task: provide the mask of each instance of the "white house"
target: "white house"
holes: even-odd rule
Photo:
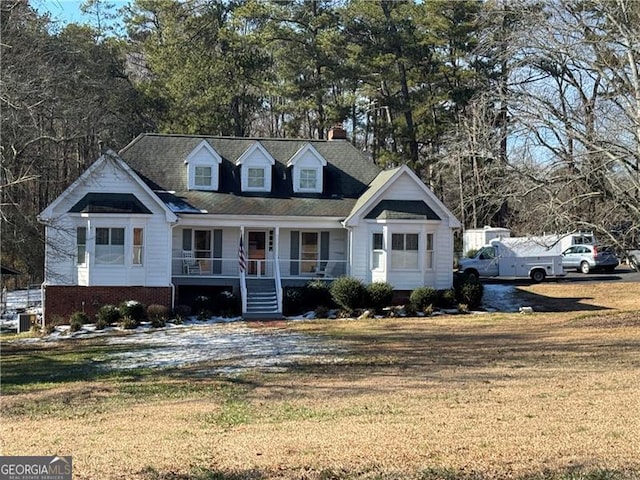
[[[397,290],[409,290],[425,285],[438,289],[450,288],[453,281],[453,233],[461,224],[434,194],[407,166],[382,171],[347,141],[343,130],[335,129],[327,140],[269,139],[143,134],[118,153],[107,151],[39,215],[46,227],[45,316],[67,315],[74,310],[94,311],[101,305],[131,299],[170,306],[189,303],[196,296],[225,288],[240,293],[245,317],[276,317],[282,313],[282,293],[284,287],[302,285],[314,278],[331,279],[346,274],[368,282],[387,281]]]

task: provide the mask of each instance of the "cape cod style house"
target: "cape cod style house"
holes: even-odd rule
[[[152,134],[141,134],[118,154],[108,150],[39,215],[46,227],[46,250],[44,296],[45,321],[80,310],[93,314],[101,305],[129,300],[172,306],[189,303],[197,296],[228,288],[240,295],[244,318],[272,318],[282,315],[283,287],[301,285],[315,278],[331,279],[346,274],[368,282],[387,281],[397,290],[411,290],[424,284],[441,290],[453,285],[453,233],[461,224],[432,192],[407,166],[382,171],[346,140],[345,130],[335,127],[326,140],[268,139]]]

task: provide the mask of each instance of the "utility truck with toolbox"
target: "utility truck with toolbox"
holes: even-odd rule
[[[493,239],[477,251],[474,256],[461,259],[459,263],[459,272],[463,273],[468,279],[474,281],[480,278],[493,278],[516,279],[528,278],[537,283],[544,281],[547,277],[564,277],[565,273],[563,269],[563,256],[559,253],[527,238],[513,238]]]

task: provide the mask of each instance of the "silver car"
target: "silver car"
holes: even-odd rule
[[[570,269],[574,268],[579,272],[586,274],[593,270],[603,270],[607,272],[613,272],[620,262],[612,249],[598,245],[584,245],[575,245],[570,247],[563,252],[563,269]]]

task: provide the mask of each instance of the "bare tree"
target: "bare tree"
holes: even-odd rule
[[[523,0],[507,6],[527,13],[526,21],[518,23],[518,28],[503,29],[499,38],[489,36],[485,48],[504,56],[500,65],[508,65],[506,87],[495,84],[488,103],[505,107],[509,145],[504,151],[503,171],[517,174],[517,191],[503,192],[509,197],[510,227],[533,233],[591,228],[610,240],[621,244],[636,238],[640,227],[639,169],[640,159],[640,85],[638,74],[640,59],[640,4],[629,0],[609,0],[550,2],[541,3]],[[478,129],[470,116],[460,125],[470,139]],[[489,132],[494,118],[485,114],[482,121]],[[495,152],[498,138],[486,138]],[[473,210],[481,195],[468,200]],[[466,225],[477,225],[477,218],[466,218]],[[504,9],[506,5],[495,2],[490,7]],[[477,188],[479,193],[487,190],[488,185]]]

